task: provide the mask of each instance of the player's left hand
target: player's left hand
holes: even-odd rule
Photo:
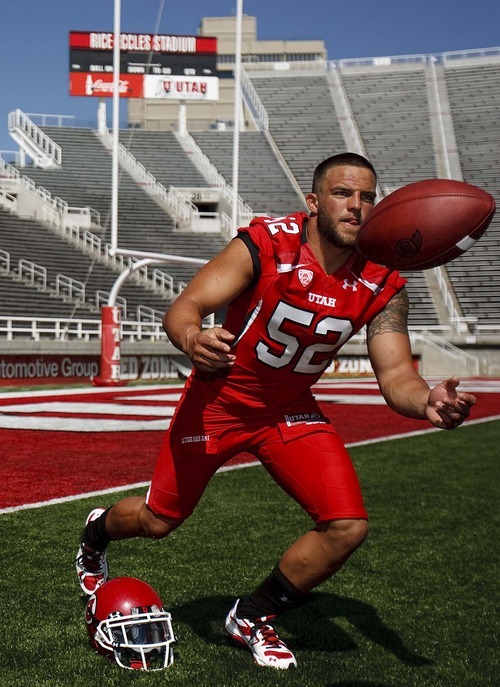
[[[460,381],[458,377],[454,376],[442,382],[430,390],[426,410],[426,415],[428,419],[434,426],[444,429],[454,429],[461,425],[465,419],[469,416],[471,408],[476,402],[476,397],[468,393],[457,391]]]

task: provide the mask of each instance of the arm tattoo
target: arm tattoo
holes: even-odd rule
[[[407,323],[409,308],[409,301],[406,289],[404,288],[392,298],[383,310],[372,319],[367,328],[367,335],[369,341],[376,335],[388,332],[396,332],[408,335]]]

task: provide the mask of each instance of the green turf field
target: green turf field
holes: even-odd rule
[[[0,515],[1,557],[0,607],[2,612],[0,687],[112,687],[126,685],[197,687],[274,687],[278,685],[309,687],[497,687],[500,683],[498,628],[498,551],[495,528],[498,512],[498,468],[500,421],[351,449],[372,521],[369,539],[336,577],[323,585],[312,595],[310,603],[282,618],[277,627],[297,656],[298,670],[282,672],[254,666],[249,653],[229,642],[222,629],[223,620],[235,596],[248,592],[270,571],[283,549],[311,525],[307,517],[271,481],[262,468],[252,467],[216,475],[194,516],[166,542],[135,540],[110,545],[110,574],[139,576],[157,588],[173,616],[177,640],[175,664],[166,671],[143,673],[122,670],[91,651],[87,644],[83,603],[74,573],[73,559],[83,521],[91,507],[108,504],[108,500],[87,499],[61,505]]]

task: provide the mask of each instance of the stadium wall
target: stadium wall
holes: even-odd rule
[[[69,341],[65,342],[43,341],[35,342],[27,340],[16,342],[14,353],[12,343],[0,341],[0,386],[35,384],[64,384],[87,383],[99,373],[100,341]],[[432,377],[444,377],[457,374],[463,377],[500,376],[500,350],[497,346],[470,344],[459,347],[431,345],[420,335],[413,345],[415,367],[422,375]],[[157,381],[184,378],[190,369],[190,361],[167,340],[151,342],[121,342],[121,380]],[[374,376],[364,342],[355,342],[345,345],[340,354],[326,371],[327,375],[342,376]]]

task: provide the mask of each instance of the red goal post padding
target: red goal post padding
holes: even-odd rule
[[[126,384],[120,380],[121,354],[121,309],[117,306],[102,306],[101,311],[101,353],[100,360],[99,375],[92,380],[93,384],[97,386],[114,386]]]

